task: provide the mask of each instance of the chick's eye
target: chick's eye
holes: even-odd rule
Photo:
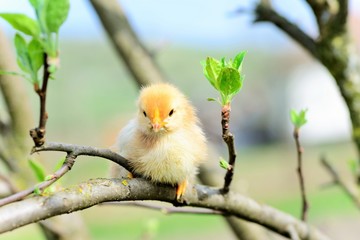
[[[143,114],[146,118],[147,116],[147,115],[145,111],[143,111]]]
[[[172,116],[174,112],[174,109],[173,109],[169,112],[169,116]]]

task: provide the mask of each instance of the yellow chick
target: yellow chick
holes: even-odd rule
[[[129,160],[129,164],[133,169],[134,173],[150,180],[154,182],[170,184],[177,187],[176,198],[178,201],[184,193],[189,182],[193,182],[198,170],[199,164],[206,158],[207,154],[206,140],[193,107],[184,95],[176,88],[170,84],[158,83],[142,88],[138,101],[138,115],[128,123],[119,133],[118,140],[119,154]]]

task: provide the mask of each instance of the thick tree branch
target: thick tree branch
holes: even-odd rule
[[[114,201],[149,200],[158,200],[173,203],[175,196],[175,187],[155,185],[143,179],[135,179],[127,180],[126,184],[120,179],[94,179],[73,187],[59,191],[49,196],[37,196],[7,205],[0,208],[0,232],[5,232],[27,224],[35,222],[57,215],[69,213],[87,208],[103,202]],[[185,196],[189,206],[202,207],[226,212],[233,215],[262,225],[286,237],[290,237],[288,227],[292,225],[300,239],[330,239],[319,231],[287,214],[280,212],[273,208],[259,204],[253,200],[236,193],[229,192],[226,196],[219,194],[219,191],[202,185],[197,185],[190,195]]]
[[[350,185],[350,184],[340,176],[334,166],[328,161],[327,161],[325,157],[321,157],[321,162],[324,167],[331,176],[335,184],[337,184],[344,192],[354,203],[359,210],[360,208],[360,203],[359,192],[355,185]]]
[[[22,81],[24,81],[17,76],[11,75],[0,75],[0,90],[4,99],[5,105],[10,117],[10,121],[7,125],[11,131],[2,132],[6,138],[5,144],[8,148],[7,151],[15,161],[20,160],[28,151],[30,143],[28,136],[28,131],[32,118],[31,108],[29,103],[26,99],[27,95],[26,90]],[[16,71],[17,69],[16,61],[11,51],[11,47],[6,37],[0,29],[0,50],[1,54],[0,61],[0,70],[11,71]]]
[[[134,201],[129,201],[131,202],[109,202],[101,204],[102,207],[102,205],[107,206],[107,205],[126,206],[133,206],[140,207],[148,209],[157,210],[165,214],[173,214],[178,213],[185,214],[183,213],[189,214],[210,215],[229,215],[225,213],[220,211],[210,209],[198,208],[193,207],[189,208],[170,207],[162,206],[150,203]]]
[[[104,1],[100,0],[90,0],[91,3],[98,15],[101,21],[116,49],[136,81],[139,86],[146,85],[153,82],[166,82],[163,74],[151,56],[146,49],[141,43],[134,31],[132,29],[118,1],[114,0],[108,0]]]
[[[255,7],[255,13],[256,17],[255,22],[271,22],[286,33],[292,38],[306,49],[311,54],[318,58],[318,52],[316,44],[314,40],[304,32],[296,25],[290,22],[289,20],[282,16],[271,8],[270,4],[260,3]]]

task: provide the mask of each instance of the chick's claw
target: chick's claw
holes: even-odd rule
[[[180,201],[181,203],[182,197],[184,194],[186,189],[187,183],[187,182],[185,179],[184,181],[178,184],[176,192],[176,199],[179,203]]]

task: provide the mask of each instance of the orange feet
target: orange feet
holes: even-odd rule
[[[130,172],[128,172],[127,177],[129,179],[133,179],[134,177],[134,175]]]
[[[177,185],[176,196],[176,200],[179,201],[180,201],[181,197],[184,195],[186,188],[187,184],[187,180],[184,180],[184,181],[180,183]]]

